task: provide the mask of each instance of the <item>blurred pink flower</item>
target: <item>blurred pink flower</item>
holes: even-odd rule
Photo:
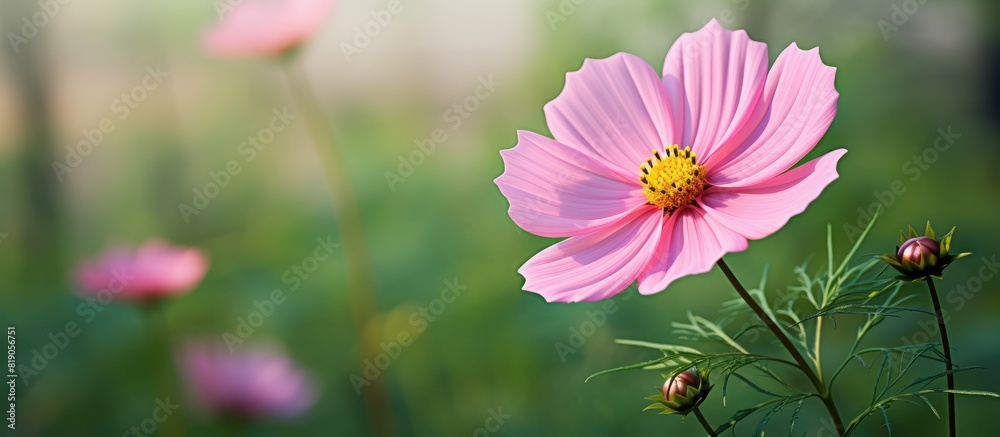
[[[161,240],[154,239],[148,241],[135,250],[122,248],[117,248],[109,250],[101,256],[81,261],[77,267],[76,276],[77,284],[85,295],[98,295],[111,293],[127,300],[136,301],[148,301],[189,292],[201,281],[207,271],[209,263],[206,256],[198,249],[172,246]]]
[[[213,55],[229,58],[263,57],[280,55],[298,46],[318,31],[325,21],[333,5],[333,0],[244,0],[222,16],[220,23],[206,33],[203,39],[204,48]]]
[[[641,294],[658,293],[679,277],[706,272],[726,253],[746,250],[749,239],[760,239],[777,231],[793,216],[803,211],[837,175],[836,164],[846,151],[840,148],[791,170],[816,145],[833,120],[839,95],[834,87],[835,68],[823,65],[817,49],[802,51],[794,43],[784,50],[769,71],[767,45],[750,40],[745,31],[728,31],[713,20],[698,32],[682,34],[667,54],[662,78],[642,59],[624,52],[602,60],[587,60],[580,71],[568,74],[563,92],[545,107],[546,120],[554,140],[531,132],[519,131],[517,146],[501,152],[506,170],[495,182],[510,203],[509,215],[522,229],[543,237],[570,237],[533,256],[518,271],[526,278],[524,289],[543,295],[548,301],[593,301],[610,298],[637,280]]]
[[[189,343],[180,356],[181,369],[186,378],[189,391],[199,408],[208,413],[248,419],[267,417],[289,419],[301,415],[314,404],[316,397],[308,377],[291,362],[290,358],[276,347],[261,346],[245,351],[230,352],[219,346],[214,347],[198,343]]]

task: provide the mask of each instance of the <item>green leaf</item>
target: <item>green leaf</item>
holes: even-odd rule
[[[960,395],[981,396],[987,397],[1000,398],[1000,394],[994,392],[977,390],[943,389],[936,389],[932,392],[938,392],[951,393]]]
[[[781,397],[783,396],[766,390],[762,388],[755,384],[745,377],[738,373],[734,372],[727,375],[726,379],[727,381],[729,376],[734,376],[742,381],[757,392],[773,397]]]
[[[879,406],[878,409],[882,412],[885,423],[888,433],[889,437],[892,437],[893,434],[892,429],[891,423],[887,412],[885,406]]]
[[[940,415],[936,409],[931,403],[927,397],[921,394],[916,396],[932,411],[932,412],[936,417],[936,418],[940,420],[941,416]]]
[[[682,353],[703,354],[698,350],[690,347],[678,345],[665,344],[643,341],[624,339],[616,339],[613,341],[617,344],[655,349],[666,352]]]
[[[804,402],[804,399],[800,399],[797,404],[794,410],[790,421],[789,430],[789,437],[792,437],[795,425],[799,415],[799,413]]]
[[[779,407],[791,402],[802,400],[817,395],[813,394],[796,394],[790,396],[772,399],[748,408],[741,409],[734,413],[727,422],[721,425],[715,430],[715,434],[720,434],[761,409],[780,403]]]
[[[665,409],[669,408],[665,405],[661,403],[653,403],[644,408],[642,411],[645,411],[657,409]]]
[[[630,370],[641,369],[652,365],[659,364],[669,360],[672,356],[667,356],[660,358],[642,362],[635,364],[623,366],[598,372],[591,375],[584,380],[586,382],[595,377],[607,374]]]

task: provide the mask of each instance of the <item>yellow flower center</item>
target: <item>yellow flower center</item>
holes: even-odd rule
[[[649,204],[663,208],[665,212],[670,213],[683,206],[694,203],[695,199],[703,192],[707,185],[705,180],[706,172],[704,166],[697,164],[696,154],[692,152],[689,146],[681,150],[677,145],[665,146],[662,152],[654,149],[651,157],[641,165],[641,172],[639,176],[644,188],[643,192],[649,200]]]

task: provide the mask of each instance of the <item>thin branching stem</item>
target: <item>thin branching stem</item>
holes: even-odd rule
[[[954,375],[951,371],[953,367],[950,344],[945,323],[941,306],[939,300],[937,291],[932,278],[929,276],[925,278],[934,307],[943,349],[947,374],[946,378],[949,391],[947,397],[949,420],[949,437],[955,437],[957,428],[956,421],[955,400],[955,396],[953,392],[955,390]]]
[[[787,350],[800,368],[814,386],[820,398],[823,402],[836,426],[838,433],[843,433],[844,427],[841,417],[832,398],[809,364],[780,327],[752,297],[742,285],[723,259],[719,259],[717,264],[734,287],[740,296],[772,332]]]
[[[340,146],[335,140],[336,136],[323,114],[323,110],[315,99],[315,93],[308,88],[306,77],[302,71],[293,67],[290,59],[286,59],[285,75],[294,99],[303,115],[327,183],[328,192],[343,243],[348,291],[351,297],[351,307],[361,356],[358,362],[367,356],[374,356],[378,351],[378,340],[372,337],[370,327],[379,325],[372,266],[365,239],[360,209]],[[379,436],[396,436],[388,391],[381,379],[377,379],[365,387],[364,400],[373,434]]]
[[[701,412],[699,407],[695,406],[693,409],[693,412],[703,427],[707,432],[710,437],[716,437],[717,435],[714,430]]]
[[[816,321],[814,344],[814,351],[813,353],[815,366],[818,380],[823,384],[823,377],[821,361],[821,341],[823,322],[823,318],[819,317]]]

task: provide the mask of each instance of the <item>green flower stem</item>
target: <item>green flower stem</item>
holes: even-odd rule
[[[816,318],[816,323],[813,355],[817,380],[824,383],[821,360],[821,346],[820,348],[821,341],[823,322],[823,317]]]
[[[148,350],[146,355],[150,361],[149,368],[154,374],[152,379],[154,383],[153,394],[156,399],[162,396],[171,396],[176,385],[174,380],[175,376],[171,364],[173,360],[172,353],[173,345],[166,317],[165,302],[159,301],[142,304],[141,310],[146,331]],[[163,435],[170,437],[185,435],[181,410],[176,410],[163,424]]]
[[[368,326],[378,326],[378,319],[373,272],[363,230],[358,203],[341,150],[330,125],[325,119],[321,108],[308,87],[305,75],[290,65],[290,56],[286,61],[286,78],[295,100],[306,122],[327,182],[328,192],[343,244],[349,293],[351,297],[352,312],[358,338],[360,355],[358,362],[369,356],[375,356],[378,352],[378,340],[367,338]],[[377,378],[364,388],[364,401],[373,435],[380,436],[396,435],[387,391],[381,379]]]
[[[936,289],[932,278],[928,275],[925,279],[927,283],[930,295],[933,303],[945,358],[946,370],[950,372],[953,368],[953,363],[951,355],[951,349],[943,314]],[[955,389],[954,374],[949,372],[946,376],[948,389],[950,390],[947,396],[949,419],[949,436],[955,437],[957,429],[956,423],[955,396],[953,392]]]
[[[717,264],[734,287],[740,296],[772,332],[787,350],[799,367],[807,376],[816,389],[819,396],[834,422],[838,432],[842,434],[844,430],[843,422],[831,396],[817,376],[814,371],[791,341],[778,325],[750,295],[735,276],[724,260],[720,258]]]
[[[700,410],[700,406],[695,406],[692,410],[695,415],[703,427],[707,432],[710,437],[716,437],[717,435],[714,430],[704,416]]]

